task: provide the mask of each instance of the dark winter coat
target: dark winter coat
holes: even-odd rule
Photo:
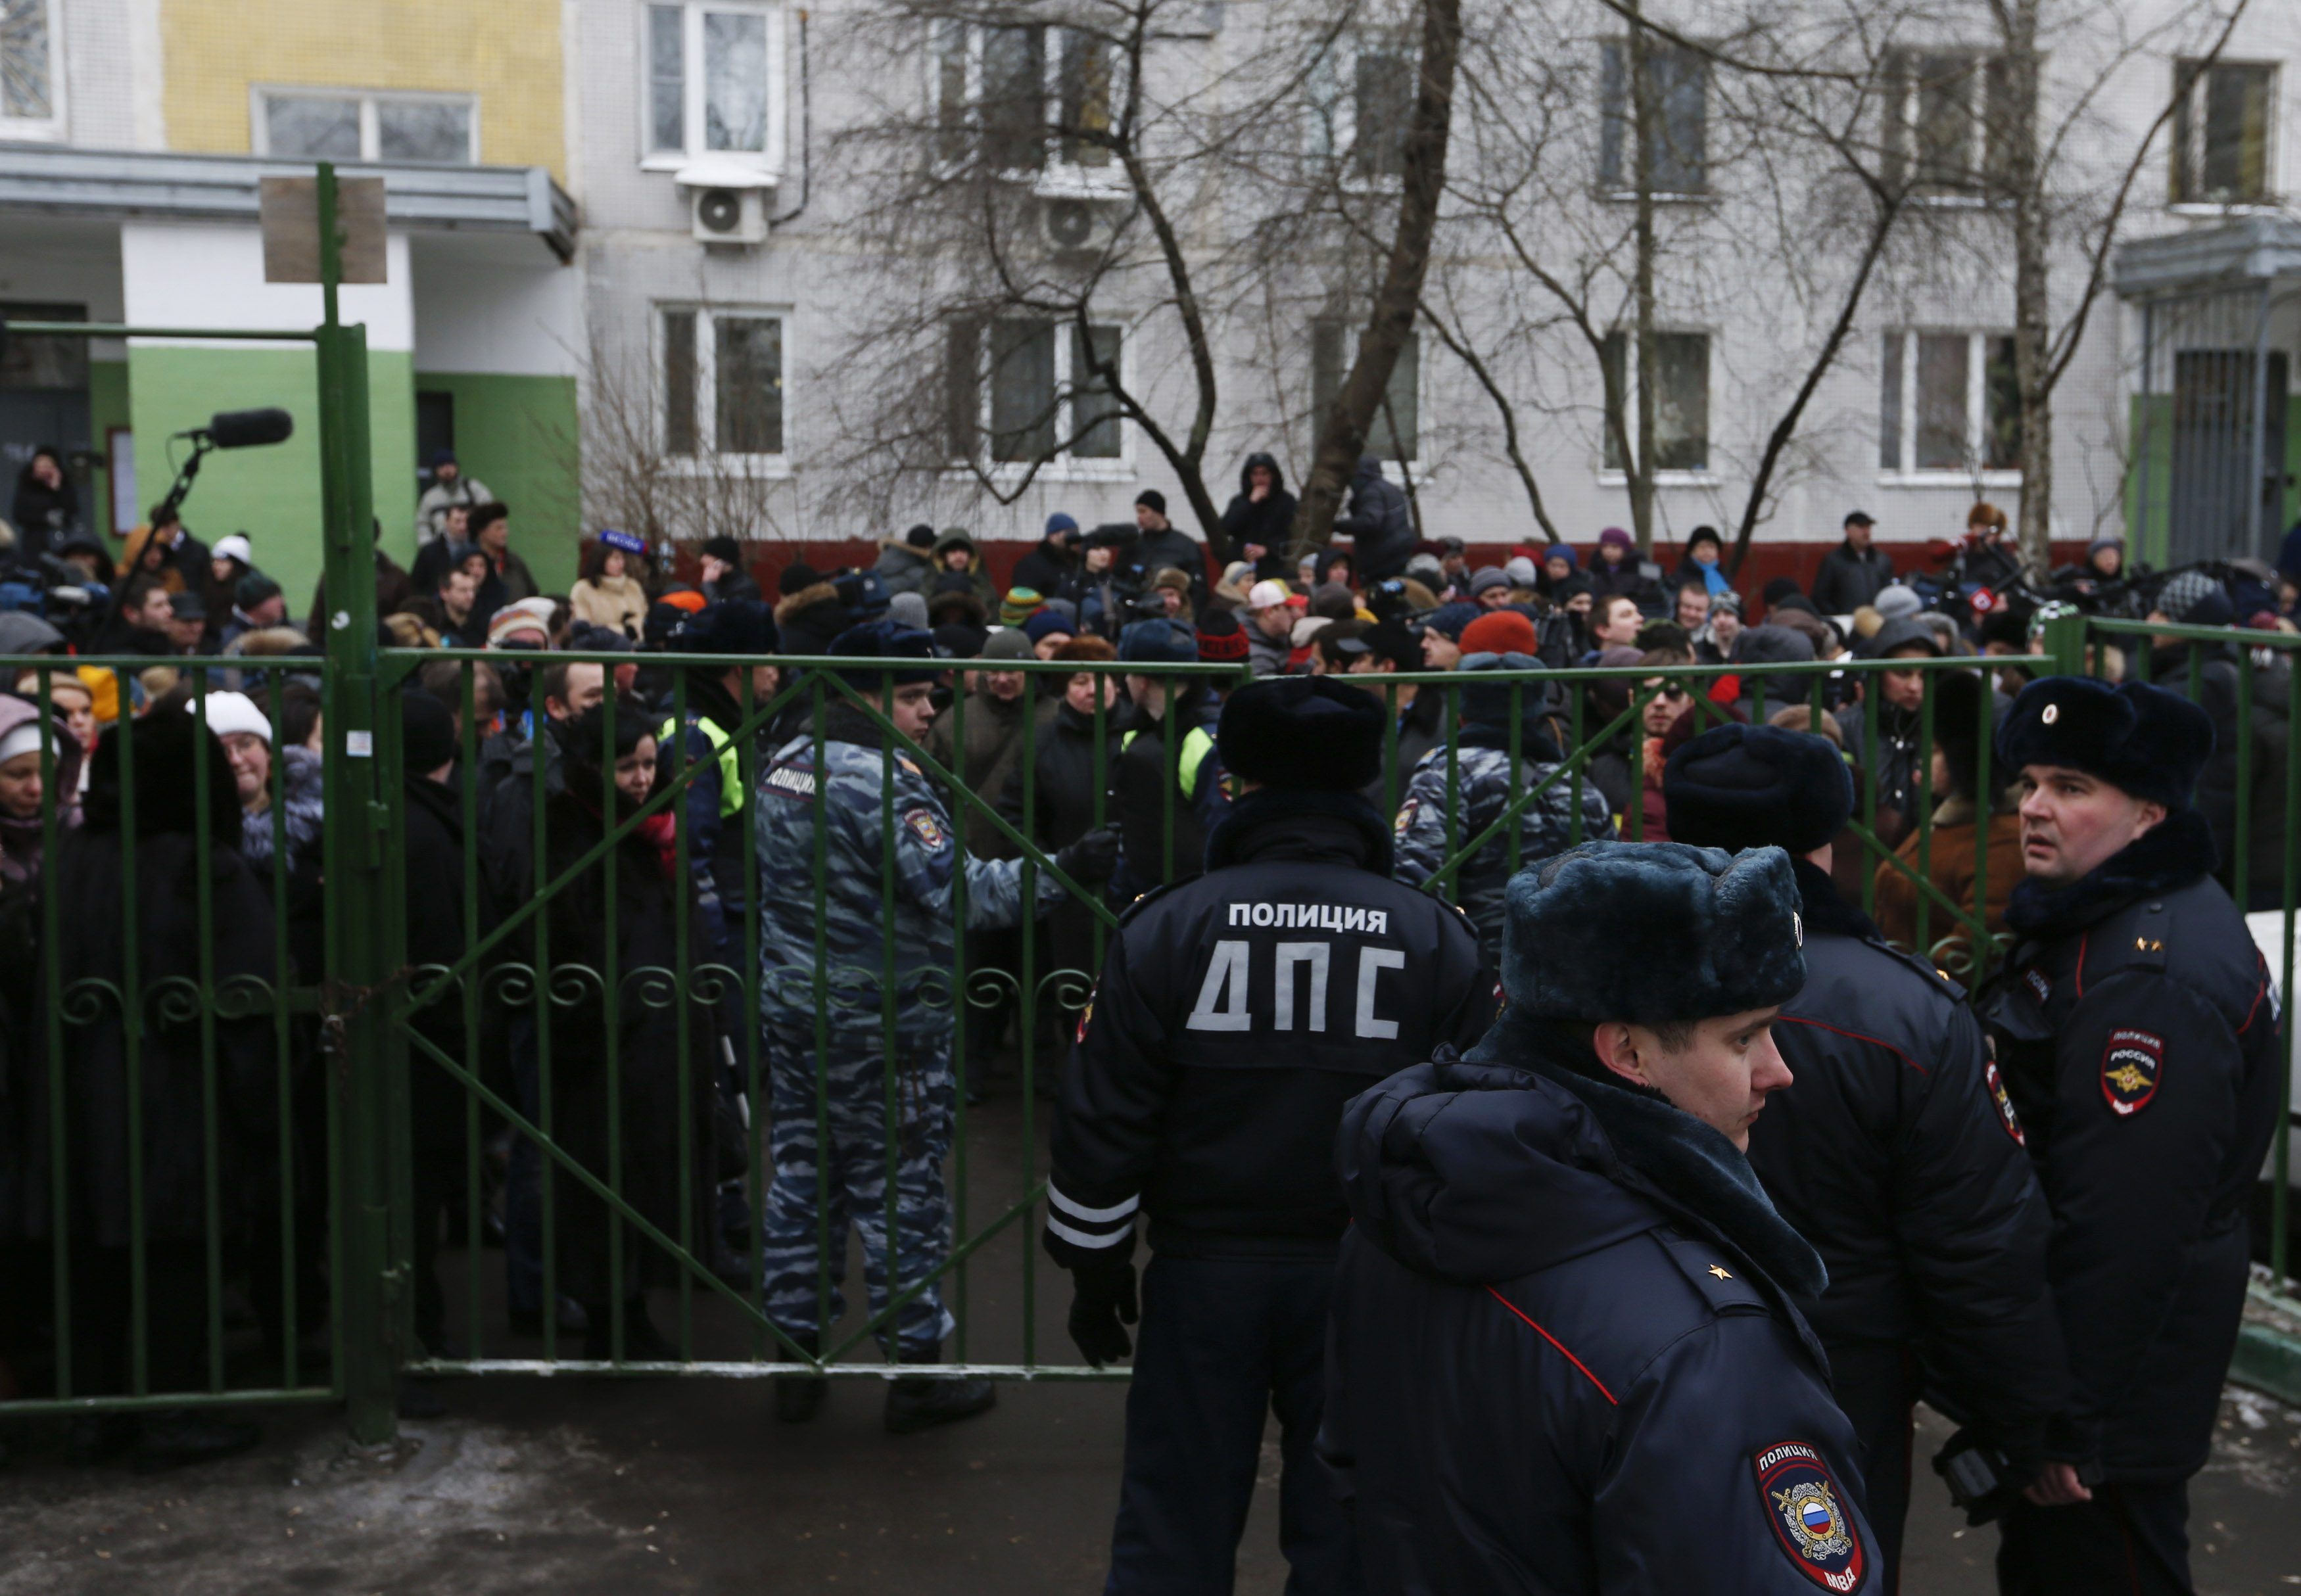
[[[1599,1082],[1574,1060],[1572,1041],[1541,1021],[1506,1015],[1468,1056],[1414,1066],[1351,1103],[1335,1156],[1354,1224],[1343,1241],[1334,1291],[1321,1450],[1354,1515],[1368,1588],[1403,1595],[1804,1592],[1877,1589],[1851,1427],[1830,1397],[1823,1354],[1783,1290],[1818,1291],[1823,1272],[1812,1250],[1773,1209],[1747,1164],[1723,1136],[1653,1095]]]
[[[2278,1016],[2263,960],[2234,906],[2209,875],[2212,840],[2203,817],[2181,809],[2079,882],[2055,890],[2032,879],[2017,887],[2007,917],[2020,940],[1979,1005],[2054,1219],[2047,1273],[2064,1328],[2076,1395],[2073,1415],[2052,1455],[2100,1460],[2109,1481],[2180,1480],[2205,1465],[2242,1309],[2250,1261],[2246,1212],[2282,1105]]]
[[[965,708],[965,748],[956,747],[958,714],[940,715],[925,739],[925,749],[958,776],[967,790],[994,803],[1006,790],[1021,756],[1023,723],[1031,708],[1030,677],[1025,677],[1025,691],[1013,700],[1000,700],[982,690],[970,690]],[[952,806],[967,850],[980,857],[1014,858],[1018,852],[979,805],[960,801]]]
[[[1203,545],[1171,523],[1163,529],[1144,532],[1132,548],[1119,551],[1119,560],[1139,565],[1145,589],[1159,570],[1171,567],[1183,570],[1191,579],[1191,607],[1194,614],[1205,607],[1209,592],[1207,557]]]
[[[1390,839],[1372,808],[1353,796],[1266,790],[1242,799],[1213,832],[1206,875],[1142,898],[1123,917],[1062,1080],[1053,1135],[1047,1249],[1063,1266],[1130,1257],[1138,1206],[1156,1252],[1204,1258],[1329,1259],[1348,1220],[1333,1166],[1334,1136],[1346,1101],[1420,1054],[1481,1034],[1493,1013],[1493,987],[1467,922],[1442,902],[1390,880]]]
[[[1875,545],[1857,549],[1849,539],[1824,555],[1811,588],[1811,596],[1817,608],[1825,615],[1844,615],[1873,603],[1878,594],[1895,580],[1891,560]]]
[[[1077,558],[1057,537],[1048,537],[1018,559],[1010,575],[1010,589],[1026,589],[1038,593],[1042,599],[1065,596],[1065,588],[1077,567]]]
[[[619,1115],[621,1194],[648,1220],[674,1239],[682,1233],[682,1208],[700,1258],[713,1249],[719,1149],[714,1135],[715,1070],[718,1055],[715,1007],[698,992],[691,999],[682,1082],[676,990],[679,898],[666,862],[646,838],[632,832],[616,846],[615,897],[608,898],[605,862],[595,863],[550,898],[544,910],[554,978],[581,987],[573,1007],[554,1008],[550,1034],[554,1140],[602,1181],[609,1179],[609,1116]],[[559,1291],[590,1305],[619,1296],[608,1272],[611,1218],[607,1207],[565,1173],[554,1182]],[[569,787],[547,804],[546,877],[556,880],[605,835],[595,787],[598,772],[576,770]],[[627,1231],[623,1251],[632,1283],[668,1284],[680,1272],[663,1249]],[[610,1033],[600,982],[611,971],[619,997],[618,1025]],[[682,1182],[680,1159],[683,1118],[693,1163]],[[620,1090],[609,1096],[611,1048]],[[690,948],[703,945],[703,929],[691,926]]]
[[[1661,586],[1660,565],[1641,558],[1632,550],[1619,565],[1609,565],[1602,555],[1594,556],[1586,574],[1596,606],[1602,606],[1608,598],[1618,596],[1629,597],[1645,616],[1662,616],[1669,601]]]
[[[1016,762],[999,800],[1000,814],[1050,856],[1084,835],[1097,824],[1096,799],[1106,792],[1118,748],[1121,706],[1114,705],[1105,714],[1102,756],[1098,765],[1092,717],[1056,698],[1040,706],[1031,771]],[[1086,903],[1068,894],[1047,912],[1048,948],[1067,966],[1092,969],[1095,915]],[[1025,782],[1034,779],[1030,827],[1025,828]]]
[[[1919,713],[1898,708],[1885,698],[1880,682],[1865,683],[1865,700],[1840,709],[1837,714],[1844,746],[1859,768],[1866,771],[1875,788],[1878,834],[1888,845],[1897,845],[1916,823],[1924,775],[1920,759],[1921,722]],[[1874,708],[1877,719],[1874,757],[1868,744],[1865,725]],[[1862,811],[1857,796],[1856,814]]]
[[[1418,543],[1410,508],[1402,489],[1383,477],[1378,457],[1362,455],[1352,474],[1347,513],[1335,519],[1334,535],[1351,538],[1357,555],[1355,568],[1362,584],[1402,574]]]
[[[2035,1459],[2048,1423],[2067,1407],[2068,1366],[2045,1267],[2051,1217],[2021,1144],[2022,1131],[1962,991],[1921,961],[1893,952],[1816,866],[1798,859],[1807,982],[1772,1031],[1795,1083],[1770,1099],[1750,1135],[1749,1159],[1779,1212],[1821,1254],[1830,1282],[1820,1299],[1799,1303],[1832,1356],[1864,1343],[1904,1345],[1921,1357],[1934,1400],[2005,1449]]]
[[[1122,833],[1122,865],[1113,889],[1121,902],[1150,887],[1197,874],[1202,865],[1211,811],[1219,806],[1218,759],[1212,744],[1219,707],[1203,684],[1194,682],[1179,694],[1169,714],[1150,715],[1138,706],[1129,706],[1120,735],[1121,751],[1112,769],[1109,815]],[[1166,740],[1170,722],[1179,740],[1172,778],[1168,774]],[[1167,815],[1173,814],[1171,873],[1166,850]]]
[[[456,964],[469,944],[466,940],[464,804],[460,787],[411,774],[403,786],[402,817],[407,889],[404,904],[406,961],[419,972],[411,986],[419,991],[439,970]],[[411,1135],[417,1150],[438,1155],[464,1146],[465,1090],[420,1048],[410,1048],[408,1057]],[[467,1048],[463,985],[451,985],[439,999],[410,1015],[410,1029],[467,1067],[473,1066]],[[482,894],[476,926],[482,936],[496,923]],[[464,975],[465,984],[480,981],[477,972]]]
[[[1286,489],[1276,457],[1260,451],[1249,455],[1241,470],[1239,492],[1231,498],[1220,522],[1235,558],[1243,558],[1243,546],[1252,542],[1268,551],[1255,567],[1254,579],[1284,579],[1288,573],[1284,552],[1291,543],[1292,529],[1298,507],[1297,497]],[[1273,478],[1271,489],[1259,503],[1251,497],[1252,470],[1259,465],[1268,470]]]
[[[2238,666],[2234,648],[2223,643],[2193,645],[2185,641],[2151,649],[2147,680],[2175,693],[2192,698],[2212,720],[2215,746],[2201,770],[2193,802],[2210,827],[2215,849],[2216,869],[2227,882],[2234,854],[2239,734],[2238,705]],[[2191,649],[2197,652],[2195,691],[2191,688]],[[2253,838],[2263,838],[2257,819],[2253,823]]]
[[[19,535],[14,556],[20,563],[30,564],[80,527],[80,508],[76,486],[67,472],[53,489],[33,479],[29,462],[21,474],[13,498],[9,519]]]
[[[902,539],[883,539],[873,569],[890,596],[906,591],[924,596],[932,569],[927,549],[916,547]]]
[[[222,744],[191,715],[177,714],[129,723],[135,743],[135,879],[129,880],[123,839],[119,728],[106,734],[96,752],[82,828],[66,839],[47,880],[65,905],[55,956],[56,990],[97,982],[84,1002],[67,998],[62,1024],[70,1235],[77,1244],[124,1249],[130,1241],[130,1049],[121,1020],[121,999],[139,1003],[146,1021],[133,1074],[140,1076],[142,1225],[150,1241],[197,1241],[207,1234],[209,1167],[203,1125],[213,1109],[220,1236],[230,1246],[277,1185],[277,1061],[270,1018],[215,1016],[213,1099],[207,1093],[198,1003],[187,1001],[205,971],[216,993],[268,993],[278,989],[271,899],[238,851],[241,817]],[[40,1130],[23,1148],[20,1219],[25,1234],[53,1235],[46,1055],[32,1072],[21,1124]],[[196,834],[194,739],[206,738],[209,833],[204,845]],[[138,989],[128,991],[123,924],[134,927]],[[201,919],[198,886],[205,873],[210,915]]]

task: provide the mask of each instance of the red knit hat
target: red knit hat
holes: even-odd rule
[[[1503,609],[1485,614],[1464,627],[1459,641],[1463,655],[1484,653],[1535,655],[1539,645],[1535,626],[1530,618],[1518,610]]]

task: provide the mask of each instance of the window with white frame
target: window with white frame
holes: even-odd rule
[[[1880,468],[1887,472],[1908,475],[1939,473],[1970,478],[1979,473],[2017,472],[2020,466],[2021,435],[2019,387],[2012,335],[1987,331],[1899,330],[1884,334],[1879,417]]]
[[[956,321],[946,332],[946,447],[950,459],[1002,464],[1117,461],[1123,457],[1123,429],[1109,378],[1118,373],[1124,338],[1119,327],[1023,318]]]
[[[1644,50],[1644,69],[1658,134],[1651,156],[1653,192],[1669,195],[1700,195],[1708,191],[1706,136],[1709,63],[1698,51],[1654,41]],[[1602,46],[1599,182],[1604,189],[1634,190],[1638,176],[1635,162],[1635,108],[1631,102],[1627,44],[1612,40]]]
[[[1893,50],[1887,59],[1880,104],[1884,178],[1890,186],[1910,181],[1918,194],[1929,196],[1980,196],[2004,174],[2013,120],[2010,78],[2004,56],[1975,50],[1912,49]]]
[[[1709,469],[1710,336],[1706,333],[1674,331],[1655,333],[1656,375],[1654,463],[1656,472],[1703,472]],[[1605,336],[1602,354],[1612,384],[1623,397],[1625,429],[1635,450],[1638,435],[1638,363],[1629,360],[1629,335],[1617,330]],[[1603,427],[1603,466],[1609,472],[1627,470],[1618,438],[1611,425]]]
[[[471,164],[477,162],[477,101],[473,96],[271,88],[256,89],[254,118],[258,154],[300,159]]]
[[[1117,54],[1109,42],[1079,30],[1033,24],[1001,28],[946,18],[932,24],[928,51],[939,162],[954,170],[978,161],[983,170],[1008,174],[1066,173],[1087,181],[1105,175],[1114,163],[1107,136],[1113,127]]]
[[[676,163],[708,154],[753,157],[767,167],[779,163],[782,155],[782,11],[779,5],[694,0],[687,4],[651,4],[645,6],[643,51],[646,77],[646,157],[653,163]]]
[[[2272,199],[2272,156],[2277,70],[2267,64],[2216,62],[2209,65],[2185,60],[2176,63],[2176,94],[2171,139],[2171,199],[2174,204],[2232,205],[2264,203]]]
[[[1418,87],[1418,64],[1412,45],[1401,35],[1377,30],[1345,35],[1318,64],[1311,82],[1309,147],[1314,157],[1344,162],[1348,179],[1361,184],[1391,183],[1403,177],[1405,141]]]
[[[778,460],[786,455],[784,390],[786,317],[775,311],[699,305],[664,306],[660,312],[661,367],[663,380],[663,441],[665,453],[675,457],[743,456]]]
[[[55,138],[63,133],[61,65],[58,0],[0,0],[0,138]]]
[[[1399,352],[1384,394],[1368,430],[1364,450],[1387,461],[1416,461],[1418,440],[1418,338],[1410,330]],[[1343,386],[1348,364],[1356,353],[1360,325],[1337,320],[1322,320],[1312,323],[1312,426],[1314,438]]]

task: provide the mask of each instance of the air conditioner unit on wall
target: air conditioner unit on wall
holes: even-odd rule
[[[674,173],[674,181],[685,191],[690,204],[692,237],[700,243],[720,245],[754,246],[765,242],[768,235],[769,200],[775,188],[775,175],[747,162],[707,157],[684,166]]]
[[[1047,247],[1057,255],[1091,255],[1106,250],[1114,239],[1119,210],[1112,202],[1073,196],[1043,198],[1039,208],[1042,234]]]

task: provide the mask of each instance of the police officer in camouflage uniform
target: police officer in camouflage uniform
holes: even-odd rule
[[[2013,1596],[2188,1592],[2188,1481],[2207,1460],[2222,1385],[2238,1335],[2248,1272],[2247,1205],[2280,1111],[2280,1017],[2265,965],[2237,908],[2213,879],[2213,837],[2191,799],[2214,742],[2210,718],[2193,703],[2150,685],[2052,676],[2024,688],[1997,736],[2002,768],[2021,773],[2022,880],[2010,900],[2006,923],[2019,940],[1979,1004],[2054,1218],[2046,1266],[2066,1335],[2076,1400],[2069,1422],[2046,1453],[2056,1460],[2004,1516],[1998,1566],[2001,1590]]]
[[[862,709],[836,697],[825,704],[822,769],[811,731],[776,749],[755,795],[760,883],[763,1025],[771,1079],[773,1179],[766,1199],[765,1311],[799,1346],[819,1352],[817,1270],[830,1273],[829,1318],[840,1317],[848,1225],[861,1234],[871,1312],[940,1266],[949,1252],[950,1224],[942,1165],[950,1146],[954,1089],[951,1067],[954,884],[963,872],[968,929],[1013,925],[1024,912],[1021,860],[989,862],[966,854],[944,798],[908,753]],[[880,620],[841,632],[830,652],[858,661],[846,679],[866,699],[891,681],[891,722],[906,740],[923,740],[935,714],[931,697],[943,673],[928,633]],[[990,1382],[913,1378],[891,1383],[885,1424],[896,1433],[974,1416],[996,1400]],[[878,1337],[893,1359],[933,1364],[953,1322],[933,1284],[912,1298]],[[1106,880],[1117,855],[1115,832],[1092,831],[1055,856],[1060,869],[1083,884]],[[886,1013],[893,1014],[898,1138],[896,1236],[886,1235]],[[777,1389],[778,1416],[802,1421],[818,1411],[827,1383],[819,1378],[784,1378]],[[828,1255],[817,1252],[818,1163],[827,1162]],[[823,965],[818,968],[816,860],[819,825],[824,853]],[[817,1065],[824,1074],[829,1147],[817,1144]],[[1062,898],[1063,889],[1043,871],[1037,885],[1041,910]],[[884,913],[883,867],[893,848],[894,915]],[[883,824],[883,790],[892,764],[891,830]],[[817,1024],[827,1027],[828,1046],[817,1060]],[[894,985],[882,990],[890,955]]]
[[[1459,735],[1451,806],[1448,754],[1443,746],[1431,750],[1413,767],[1394,820],[1397,879],[1418,887],[1431,880],[1454,851],[1480,835],[1519,794],[1557,773],[1555,780],[1518,814],[1519,865],[1527,866],[1574,846],[1573,818],[1577,801],[1582,813],[1580,840],[1609,840],[1614,832],[1606,799],[1594,785],[1560,767],[1564,760],[1540,714],[1547,698],[1541,682],[1527,682],[1519,688],[1519,771],[1514,774],[1510,758],[1511,687],[1491,677],[1493,672],[1540,669],[1540,661],[1524,654],[1465,656],[1458,668],[1467,674],[1460,692],[1462,728]],[[1510,871],[1508,827],[1487,840],[1457,873],[1448,897],[1460,906],[1478,932],[1482,956],[1489,968],[1501,968],[1504,890]],[[1448,836],[1449,814],[1457,818],[1452,842]]]

